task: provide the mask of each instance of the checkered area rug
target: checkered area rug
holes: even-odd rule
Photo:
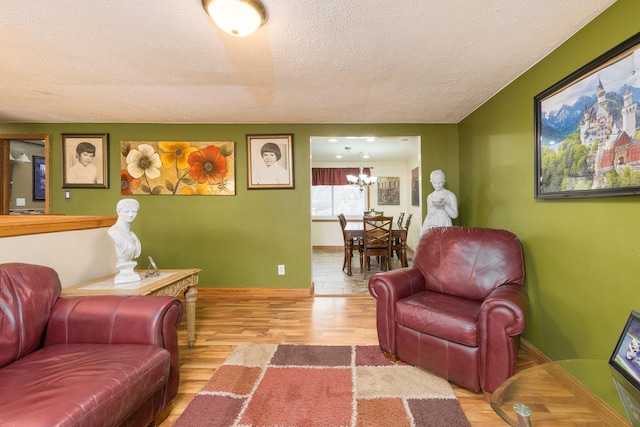
[[[382,355],[377,346],[342,346],[243,344],[238,346],[188,406],[175,423],[175,427],[198,426],[278,427],[335,426],[448,426],[470,426],[449,383],[445,380],[412,366],[392,363]]]

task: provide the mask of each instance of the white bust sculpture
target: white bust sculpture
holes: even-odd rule
[[[114,279],[114,284],[133,282],[141,280],[140,275],[133,270],[138,263],[134,260],[141,254],[141,245],[139,240],[135,234],[130,230],[130,226],[137,214],[139,209],[139,204],[137,200],[133,199],[122,199],[117,204],[116,211],[118,215],[118,219],[114,225],[108,230],[108,234],[114,240],[117,260],[116,266],[119,270]]]
[[[452,225],[452,219],[457,218],[458,214],[457,199],[454,193],[444,188],[445,180],[445,174],[439,169],[431,172],[430,177],[430,182],[435,190],[427,196],[427,214],[420,232],[422,234],[432,228],[436,227]]]

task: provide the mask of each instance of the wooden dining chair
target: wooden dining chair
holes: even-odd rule
[[[360,247],[360,265],[363,276],[366,280],[366,271],[370,271],[370,257],[375,256],[380,258],[380,263],[382,271],[391,270],[391,265],[390,261],[392,244],[392,231],[393,217],[377,216],[373,217],[363,217],[363,238]]]
[[[342,231],[344,248],[344,254],[342,270],[344,271],[347,265],[348,257],[353,257],[353,250],[358,247],[358,239],[354,239],[351,243],[351,249],[352,250],[348,251],[348,245],[345,229],[347,222],[345,215],[341,213],[342,214],[338,214],[339,223]]]
[[[395,253],[399,261],[400,259],[401,261],[402,240],[398,237],[393,239],[392,253]],[[398,224],[401,229],[403,226],[407,233],[408,236],[408,230],[411,223],[411,219],[413,214],[409,213],[407,216],[404,226],[402,224],[400,220],[398,220]]]
[[[403,219],[406,213],[402,212],[398,215],[398,219],[396,223],[398,229],[401,229],[403,225]],[[399,252],[395,249],[395,246],[399,245],[401,242],[399,237],[394,237],[393,240],[393,244],[394,248],[392,248],[392,256],[394,251],[397,253]],[[400,257],[398,254],[398,259],[400,259]]]
[[[411,219],[413,214],[408,214],[404,225],[404,228],[408,230],[411,223]]]

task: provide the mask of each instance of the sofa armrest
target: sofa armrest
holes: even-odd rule
[[[392,356],[396,355],[395,328],[395,310],[396,302],[413,294],[425,290],[424,277],[418,268],[408,267],[375,274],[369,279],[368,286],[369,292],[376,300],[376,315],[377,329],[380,346],[382,350]]]
[[[499,286],[484,301],[482,305],[479,320],[479,336],[480,362],[479,371],[481,388],[486,391],[492,392],[503,382],[515,373],[517,356],[520,342],[520,335],[524,329],[528,300],[520,285],[514,284]]]
[[[179,358],[177,329],[183,314],[183,306],[177,298],[166,296],[89,296],[77,297],[59,298],[53,306],[45,334],[44,345],[80,343],[129,344],[145,344],[166,348],[171,353],[171,364],[169,378],[163,398],[163,407],[167,406],[177,395],[180,363]]]

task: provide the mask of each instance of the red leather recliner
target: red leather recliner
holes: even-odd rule
[[[518,238],[511,232],[496,229],[461,227],[441,227],[432,229],[422,236],[415,251],[413,266],[377,274],[371,277],[368,284],[370,293],[377,301],[377,330],[381,349],[388,356],[423,368],[469,389],[493,392],[501,383],[514,374],[521,333],[524,329],[527,297],[521,288],[525,277],[522,247]]]

